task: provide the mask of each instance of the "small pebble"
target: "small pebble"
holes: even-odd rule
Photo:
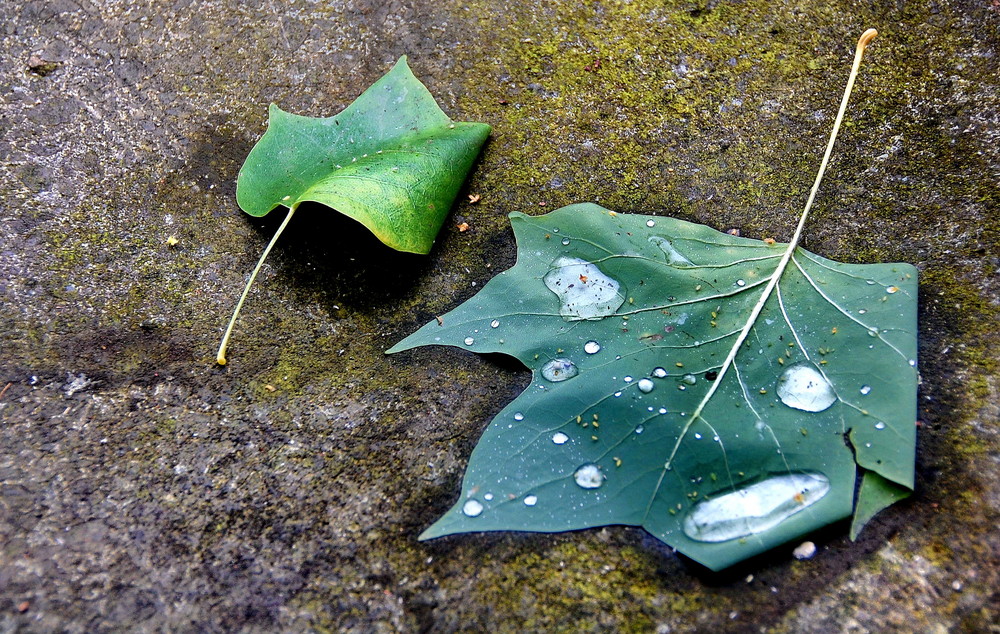
[[[793,550],[793,556],[799,560],[811,559],[815,554],[817,550],[816,545],[810,541],[805,541]]]

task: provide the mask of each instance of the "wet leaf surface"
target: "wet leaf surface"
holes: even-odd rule
[[[841,264],[798,248],[757,314],[753,315],[787,246],[736,237],[676,219],[618,214],[592,204],[573,205],[542,216],[510,215],[519,247],[517,265],[492,279],[477,296],[395,345],[389,353],[425,345],[451,345],[481,353],[497,352],[516,357],[534,372],[530,386],[494,418],[471,456],[459,501],[421,537],[490,530],[561,531],[613,524],[638,525],[709,568],[720,569],[855,513],[854,535],[876,512],[912,491],[916,417],[916,269],[906,264]],[[854,500],[858,475],[866,482]]]

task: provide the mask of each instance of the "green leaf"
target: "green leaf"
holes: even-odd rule
[[[851,526],[850,535],[852,540],[856,539],[867,522],[879,512],[885,508],[908,497],[913,492],[908,488],[900,485],[885,478],[873,471],[863,471],[862,482]]]
[[[619,214],[584,203],[539,216],[510,215],[518,245],[517,265],[492,279],[477,296],[397,344],[389,353],[424,345],[452,345],[479,353],[500,352],[517,358],[533,371],[531,385],[490,423],[471,456],[458,503],[420,537],[426,539],[454,533],[497,530],[561,531],[613,524],[641,526],[666,543],[711,568],[722,568],[852,514],[859,467],[885,485],[876,487],[867,475],[857,501],[857,528],[891,499],[885,490],[912,490],[916,415],[916,269],[906,264],[841,264],[796,248],[781,268],[786,246],[735,237],[677,219]]]
[[[313,118],[290,114],[271,104],[267,132],[253,148],[239,174],[236,199],[245,213],[261,217],[280,205],[294,209],[302,201],[320,202],[364,224],[385,244],[397,250],[427,254],[463,182],[491,129],[487,124],[454,122],[439,108],[426,88],[414,77],[403,56],[394,67],[340,114],[326,118]]]

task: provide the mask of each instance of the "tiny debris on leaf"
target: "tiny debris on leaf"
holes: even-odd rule
[[[457,225],[458,232],[465,232],[469,230],[470,229],[470,225],[466,222],[462,222]]]
[[[470,194],[469,193],[468,198],[470,204],[474,204],[478,203],[481,199],[481,195],[477,194]]]

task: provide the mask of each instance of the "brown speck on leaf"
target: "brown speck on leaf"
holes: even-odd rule
[[[589,278],[588,277],[584,275],[580,275],[579,278],[582,283],[586,284]]]
[[[481,200],[481,195],[477,194],[470,194],[469,193],[468,198],[470,204],[475,204]]]
[[[775,244],[775,239],[769,237],[763,239],[763,242],[769,246]]]
[[[459,232],[464,232],[468,231],[470,227],[468,223],[464,222],[457,224],[457,228]]]

